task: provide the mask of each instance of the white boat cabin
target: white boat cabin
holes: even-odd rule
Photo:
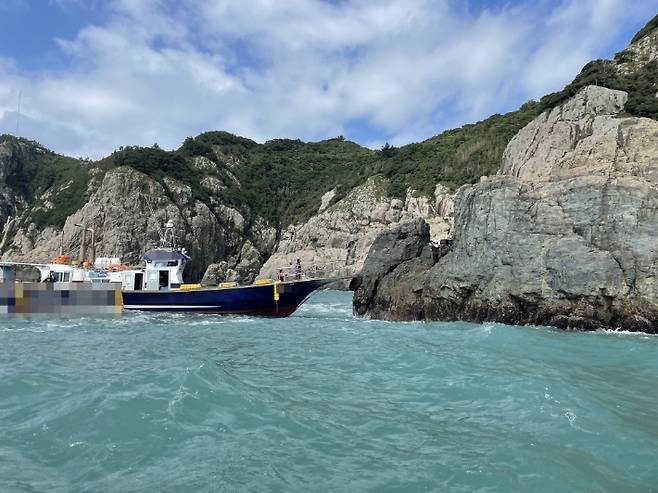
[[[16,273],[16,268],[33,268],[35,273],[32,281],[39,282],[66,283],[71,282],[86,282],[99,283],[120,282],[123,290],[139,290],[162,291],[179,289],[183,283],[183,270],[190,257],[178,250],[170,248],[158,248],[148,251],[144,256],[145,268],[131,269],[121,263],[118,258],[99,259],[107,262],[108,266],[95,265],[96,269],[89,269],[70,264],[60,263],[41,264],[17,262],[0,262],[0,282],[14,282],[18,280]]]
[[[145,267],[141,269],[124,270],[110,273],[110,279],[115,282],[121,282],[123,290],[139,290],[160,291],[174,289],[179,289],[183,281],[182,275],[185,265],[190,259],[186,254],[178,250],[169,248],[157,248],[149,251],[144,255]]]

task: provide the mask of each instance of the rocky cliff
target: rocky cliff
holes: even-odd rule
[[[621,117],[627,93],[589,85],[565,103],[538,116],[514,137],[505,150],[500,174],[475,185],[462,187],[455,198],[455,235],[453,249],[430,268],[416,259],[403,261],[393,269],[374,274],[376,281],[363,282],[355,297],[356,313],[392,319],[439,319],[544,324],[567,328],[591,329],[603,327],[658,331],[658,141],[658,122],[649,118]],[[372,258],[376,265],[377,252],[370,251],[364,271]]]
[[[340,181],[321,181],[308,189],[294,171],[295,165],[303,166],[302,175],[313,172],[314,167],[327,173],[327,158],[337,173],[346,163],[338,159],[337,151],[347,152],[345,159],[354,159],[354,152],[362,154],[364,165],[378,154],[338,139],[322,144],[303,144],[296,141],[279,141],[265,145],[271,154],[264,162],[263,150],[254,142],[221,133],[204,134],[195,140],[188,139],[179,151],[169,152],[154,148],[126,148],[99,162],[83,161],[56,155],[35,142],[4,136],[0,140],[0,255],[3,260],[48,262],[61,250],[76,259],[79,251],[81,230],[77,223],[95,230],[97,255],[119,257],[126,263],[138,264],[144,251],[158,244],[163,224],[169,219],[175,221],[178,245],[186,247],[193,259],[186,273],[186,279],[198,280],[209,266],[203,281],[208,284],[225,281],[251,282],[260,271],[263,276],[272,276],[278,268],[289,266],[297,258],[301,258],[310,275],[351,276],[359,271],[370,245],[378,233],[402,221],[421,216],[430,222],[435,238],[448,234],[452,218],[452,193],[444,185],[437,185],[432,196],[408,189],[406,197],[397,198],[390,193],[390,182],[377,174],[358,186],[358,175],[353,172],[335,175]],[[261,168],[270,169],[278,186],[254,176]],[[288,225],[281,220],[288,214],[301,220],[297,225]],[[316,214],[304,212],[310,204],[316,204]],[[288,174],[283,174],[270,161],[282,168],[292,168]]]
[[[4,225],[0,249],[4,260],[49,262],[62,248],[64,253],[76,259],[79,253],[81,229],[75,224],[82,224],[95,230],[98,256],[120,257],[125,263],[138,264],[143,253],[159,243],[162,225],[170,219],[175,222],[177,243],[185,247],[193,259],[185,275],[193,279],[199,279],[208,264],[222,259],[237,272],[240,281],[252,280],[265,259],[272,253],[276,239],[276,230],[257,217],[248,222],[239,211],[215,199],[209,200],[209,205],[195,198],[191,187],[168,176],[159,181],[126,165],[103,170],[101,166],[90,166],[88,170],[91,177],[81,194],[81,207],[70,211],[61,225],[39,222],[38,218],[49,212],[69,205],[60,202],[66,188],[72,186],[71,179],[58,185],[53,184],[31,201],[21,193],[9,177],[20,167],[34,159],[28,152],[49,152],[32,143],[18,140],[8,140],[0,145],[0,168],[4,175],[0,192],[0,202]]]
[[[260,272],[260,277],[274,277],[280,268],[287,272],[298,258],[308,274],[327,277],[352,277],[360,272],[367,254],[375,238],[381,233],[401,223],[422,217],[430,224],[431,237],[437,240],[448,236],[452,223],[452,193],[444,186],[438,184],[433,197],[423,196],[409,189],[405,201],[387,196],[384,180],[380,178],[371,178],[363,185],[356,188],[341,200],[330,206],[326,205],[333,191],[327,192],[317,215],[303,224],[290,226],[282,234],[276,250],[263,266]]]
[[[3,257],[15,260],[47,261],[57,254],[62,243],[64,252],[75,258],[79,250],[81,229],[74,225],[84,223],[86,227],[95,229],[98,255],[121,257],[125,263],[138,264],[144,251],[158,245],[162,226],[170,218],[178,226],[176,237],[178,244],[184,245],[194,260],[187,274],[193,278],[199,278],[209,263],[226,258],[230,266],[241,273],[240,280],[251,280],[262,262],[262,258],[270,253],[275,243],[275,229],[262,225],[255,225],[247,232],[243,218],[238,211],[225,207],[220,218],[206,205],[199,201],[189,202],[190,188],[169,180],[167,192],[158,182],[130,168],[118,168],[108,172],[97,189],[83,207],[67,218],[62,230],[51,225],[40,231],[33,223],[24,230],[20,230],[7,245]],[[241,267],[248,257],[255,257],[261,263],[246,270]]]

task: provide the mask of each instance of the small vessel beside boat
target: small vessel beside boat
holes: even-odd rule
[[[0,262],[0,271],[3,281],[0,293],[0,313],[41,313],[112,313],[123,310],[219,314],[241,314],[280,317],[290,316],[313,292],[336,280],[321,278],[286,280],[259,279],[250,285],[239,285],[234,282],[223,282],[216,286],[183,283],[183,271],[190,258],[183,249],[176,248],[173,232],[173,223],[168,221],[161,243],[170,237],[170,247],[162,246],[149,250],[143,257],[144,267],[130,267],[122,264],[118,258],[94,258],[95,250],[92,245],[92,263],[85,262],[85,237],[83,233],[80,262],[60,254],[52,263],[44,264],[17,262]],[[31,267],[38,269],[39,279],[34,282],[17,281],[14,271],[20,267]]]

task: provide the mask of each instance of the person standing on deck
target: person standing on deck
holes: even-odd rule
[[[300,280],[302,276],[302,268],[300,259],[298,258],[294,267],[294,276],[296,280]]]

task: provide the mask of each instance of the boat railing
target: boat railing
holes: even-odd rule
[[[335,277],[337,273],[343,271],[346,276],[351,275],[353,263],[348,263],[344,260],[329,260],[324,262],[314,262],[311,264],[303,264],[301,271],[301,279],[310,279],[331,277]],[[276,272],[283,271],[286,275],[286,280],[294,280],[296,277],[296,267],[294,264],[280,267],[276,269]]]

